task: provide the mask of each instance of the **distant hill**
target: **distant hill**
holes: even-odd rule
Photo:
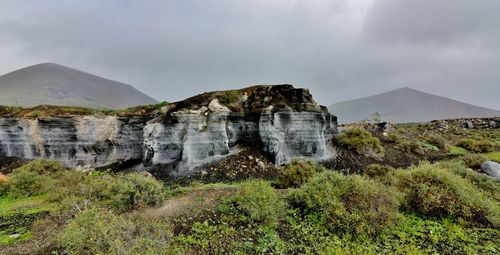
[[[56,64],[50,63],[44,63],[25,68],[0,76],[0,105],[13,105],[30,107],[42,104],[73,106],[79,106],[97,108],[124,108],[137,105],[158,103],[157,101],[141,92],[129,85],[110,80],[77,70]]]
[[[395,123],[416,122],[420,122],[441,119],[448,119],[466,117],[496,117],[500,116],[500,111],[481,107],[461,102],[451,99],[426,93],[410,88],[402,88],[379,94],[363,98],[347,101],[335,103],[329,107],[331,113],[338,116],[339,123],[350,123],[372,118],[377,112],[380,116],[381,120]]]

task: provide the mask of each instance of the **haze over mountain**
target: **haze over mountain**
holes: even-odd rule
[[[335,103],[329,107],[331,113],[338,116],[339,123],[350,123],[372,118],[378,113],[382,121],[387,121],[395,123],[416,122],[420,122],[441,119],[447,119],[467,117],[495,117],[500,116],[500,111],[477,106],[465,103],[448,98],[434,95],[406,87],[371,96],[347,101]]]
[[[79,106],[98,108],[124,108],[132,106],[157,103],[157,101],[141,92],[129,85],[100,77],[74,69],[52,63],[41,63],[43,64],[34,65],[0,76],[0,105],[14,105],[28,107],[44,104],[56,105]]]

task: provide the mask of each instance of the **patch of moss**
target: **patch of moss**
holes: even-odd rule
[[[485,153],[481,155],[483,156],[489,160],[496,161],[494,162],[499,162],[500,164],[500,151],[496,151],[496,152]]]
[[[450,154],[455,155],[465,155],[467,152],[467,150],[463,148],[456,146],[450,145],[452,146],[448,146],[448,150]]]
[[[4,196],[0,197],[0,217],[13,215],[16,214],[30,214],[37,213],[41,211],[48,211],[53,210],[54,206],[48,202],[48,195],[39,195],[35,196],[17,198],[10,196]]]

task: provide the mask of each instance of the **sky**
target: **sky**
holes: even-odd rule
[[[293,84],[297,87],[309,88],[318,102],[327,106],[337,102],[371,95],[402,87],[408,87],[486,107],[500,110],[500,1],[496,0],[238,0],[89,0],[82,1],[61,0],[0,0],[0,75],[28,66],[45,62],[57,63],[131,85],[160,101],[177,101],[205,91],[240,88],[256,84]]]

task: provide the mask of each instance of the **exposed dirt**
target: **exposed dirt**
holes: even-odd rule
[[[21,166],[30,160],[19,159],[17,158],[8,157],[10,158],[0,158],[0,174],[8,174],[12,172],[15,169]]]
[[[156,218],[160,217],[165,218],[175,218],[184,215],[190,215],[192,211],[206,210],[208,208],[213,208],[219,204],[222,197],[230,196],[236,192],[235,188],[228,186],[226,187],[215,187],[200,189],[196,189],[169,199],[163,203],[161,207],[145,209],[144,214],[152,218]]]
[[[205,182],[237,181],[251,178],[272,179],[276,174],[276,168],[272,162],[267,158],[261,150],[253,147],[246,147],[240,146],[240,152],[234,155],[230,155],[222,160],[196,169],[193,178]]]

